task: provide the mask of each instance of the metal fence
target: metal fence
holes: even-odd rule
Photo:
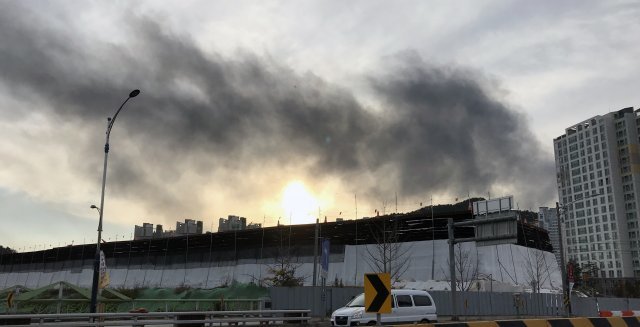
[[[77,326],[93,326],[97,327],[108,326],[125,326],[166,325],[204,326],[223,325],[234,325],[250,323],[255,324],[275,324],[306,323],[310,321],[309,310],[265,310],[261,311],[227,311],[167,312],[131,313],[91,313],[20,315],[0,315],[0,325],[25,326],[56,326],[60,327]]]
[[[258,299],[143,299],[127,300],[105,299],[101,300],[99,304],[103,312],[111,313],[124,312],[139,308],[144,308],[149,311],[175,312],[182,311],[231,311],[254,310],[262,310],[269,309],[270,305],[268,298],[262,298]],[[4,302],[0,303],[0,312],[5,312],[29,314],[67,314],[89,312],[89,299],[34,299],[25,301],[15,301],[15,305],[11,308],[7,308]]]
[[[478,292],[457,292],[457,314],[463,316],[523,316],[564,316],[564,309],[562,303],[562,295],[558,294],[505,293]],[[273,287],[268,290],[273,309],[310,309],[313,316],[328,316],[335,310],[343,306],[353,297],[363,292],[363,288],[357,287],[325,287],[324,296],[322,287]],[[437,308],[438,315],[445,316],[451,315],[452,311],[450,296],[450,291],[430,291]]]
[[[328,316],[337,309],[343,306],[351,299],[355,296],[363,292],[363,288],[359,287],[325,287],[323,292],[323,287],[269,287],[269,296],[271,299],[272,309],[276,310],[295,309],[311,309],[311,315],[317,317]]]
[[[546,316],[560,316],[564,314],[562,295],[558,294],[509,293],[473,292],[457,292],[457,314],[463,316],[512,316],[516,317],[523,316],[535,316],[539,317]],[[444,316],[451,315],[452,311],[450,292],[446,291],[430,291],[436,305],[438,314]]]

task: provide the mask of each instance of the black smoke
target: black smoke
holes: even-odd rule
[[[229,57],[203,52],[187,37],[175,34],[150,18],[130,17],[125,27],[132,40],[121,44],[110,44],[80,37],[73,31],[64,29],[63,17],[58,17],[58,28],[48,28],[45,21],[33,21],[33,9],[4,2],[0,11],[0,85],[15,97],[30,99],[49,116],[84,124],[105,121],[96,132],[78,136],[86,139],[85,147],[69,151],[70,160],[82,178],[96,178],[102,172],[100,146],[106,119],[133,88],[142,88],[142,94],[127,105],[112,136],[112,148],[122,152],[125,138],[131,140],[125,155],[111,156],[108,186],[122,196],[145,203],[149,208],[161,208],[177,213],[203,200],[186,190],[172,188],[186,173],[207,176],[213,171],[233,171],[233,178],[242,178],[242,171],[251,167],[303,165],[318,180],[332,176],[341,178],[350,190],[376,198],[390,197],[395,191],[404,198],[446,192],[463,196],[483,195],[491,189],[512,189],[521,201],[530,205],[546,204],[553,196],[553,162],[540,148],[523,117],[492,95],[492,87],[481,74],[463,68],[434,66],[410,52],[382,60],[384,66],[366,76],[381,108],[368,108],[349,90],[307,72],[297,72],[274,59],[258,56],[248,51]],[[17,116],[30,114],[28,108],[0,108]]]

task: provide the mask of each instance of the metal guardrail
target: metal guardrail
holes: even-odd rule
[[[243,310],[260,310],[269,309],[270,299],[261,298],[259,299],[134,299],[130,300],[112,299],[101,299],[99,303],[108,306],[106,312],[113,312],[122,311],[144,307],[151,311],[160,310],[164,312],[198,311],[200,310],[207,311],[216,310],[220,311]],[[31,312],[52,313],[57,314],[83,312],[89,311],[89,299],[32,299],[24,301],[15,301],[15,305],[10,312],[17,313],[26,305],[38,305],[43,307]],[[0,313],[6,310],[4,303],[0,303]],[[69,305],[73,311],[69,310]]]
[[[174,312],[126,313],[105,313],[39,314],[35,315],[24,314],[0,315],[0,326],[5,322],[12,322],[11,326],[17,327],[36,326],[134,326],[159,325],[172,325],[177,326],[189,324],[197,324],[210,326],[227,324],[232,325],[251,323],[263,324],[288,323],[308,323],[310,319],[310,310],[263,310],[259,311],[208,311]]]

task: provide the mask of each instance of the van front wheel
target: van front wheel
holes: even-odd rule
[[[374,326],[378,323],[375,321],[370,321],[366,324],[369,326]]]
[[[431,322],[427,319],[423,319],[419,322],[424,323],[428,323]]]

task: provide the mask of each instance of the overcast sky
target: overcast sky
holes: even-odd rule
[[[96,241],[97,214],[88,206],[99,203],[106,122],[133,88],[143,92],[127,103],[112,131],[105,208],[105,239],[130,238],[134,225],[152,221],[173,229],[176,220],[203,219],[206,230],[217,230],[217,219],[233,213],[264,224],[312,222],[310,216],[356,218],[370,216],[397,211],[407,212],[429,203],[451,203],[469,196],[501,196],[513,194],[521,210],[554,205],[556,199],[552,139],[562,134],[565,128],[592,116],[639,104],[640,5],[634,1],[140,1],[134,2],[0,1],[0,244],[17,248]],[[282,207],[283,197],[298,189],[297,203],[314,206],[312,214]]]

